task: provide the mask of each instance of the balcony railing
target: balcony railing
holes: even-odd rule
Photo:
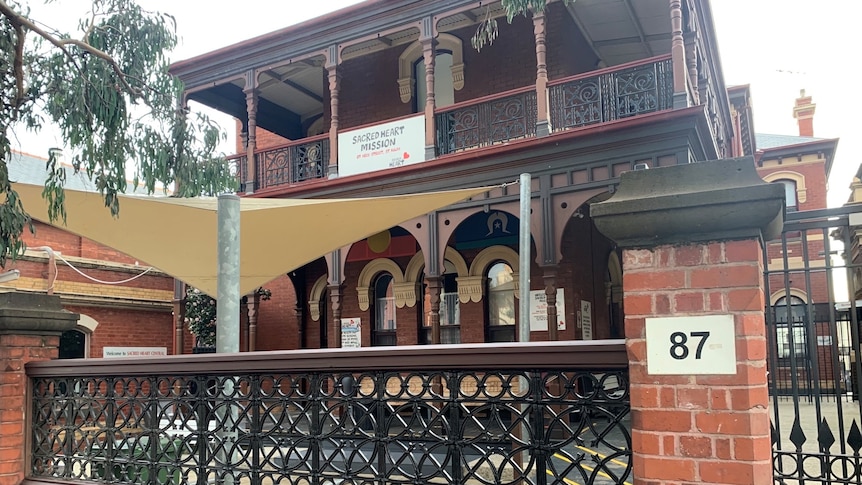
[[[150,359],[54,361],[27,365],[32,387],[30,455],[30,480],[74,482],[178,483],[403,483],[624,483],[632,478],[627,358],[623,341],[486,345],[421,346],[351,351],[304,351],[184,356]]]
[[[551,127],[555,132],[618,120],[673,108],[672,62],[669,56],[661,56],[549,82],[548,95]],[[437,110],[435,117],[437,155],[444,155],[536,136],[537,112],[537,95],[533,85],[464,102]],[[255,156],[257,169],[254,190],[286,185],[326,176],[330,151],[328,134],[296,141],[283,146],[258,151]],[[244,156],[237,156],[237,172],[242,180],[249,180]]]
[[[619,66],[596,73],[581,75],[554,82],[549,86],[551,125],[555,131],[607,122],[672,108],[673,99],[672,65],[669,55],[619,67]]]
[[[534,88],[526,88],[460,104],[440,110],[436,113],[437,149],[440,155],[452,153],[467,149],[488,146],[520,138],[536,136],[536,93]]]
[[[255,190],[273,187],[326,177],[330,153],[328,134],[296,141],[278,147],[259,150],[255,153],[256,171]],[[248,180],[248,166],[246,162],[247,157],[241,155],[234,158],[238,166],[237,172],[243,181]]]

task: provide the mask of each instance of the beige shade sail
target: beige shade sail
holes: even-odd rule
[[[386,197],[345,199],[271,199],[241,198],[240,225],[240,294],[246,294],[274,279],[343,246],[365,238],[415,217],[458,202],[488,190],[488,187]],[[99,193],[65,190],[66,223],[49,221],[46,202],[42,197],[42,185],[12,184],[32,218],[93,240],[139,259],[212,296],[217,295],[217,199],[120,196],[120,214],[113,218]]]

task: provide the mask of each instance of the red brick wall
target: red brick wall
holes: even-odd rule
[[[101,358],[103,354],[103,347],[110,346],[159,347],[165,347],[169,354],[173,354],[173,319],[170,311],[149,311],[120,308],[111,308],[77,305],[64,305],[67,310],[89,316],[98,322],[98,326],[90,338],[90,358]]]
[[[296,304],[296,292],[288,276],[285,275],[263,285],[273,293],[269,301],[261,301],[257,327],[256,350],[266,350],[295,349],[300,348],[299,335],[299,327],[295,312]]]
[[[759,484],[772,482],[771,454],[766,373],[766,344],[763,312],[764,298],[762,287],[762,253],[758,240],[741,241],[624,251],[624,282],[627,344],[630,361],[633,467],[640,483],[662,484],[683,483]],[[730,314],[734,316],[738,373],[734,375],[651,375],[646,372],[645,318],[661,316],[692,316],[705,314]]]

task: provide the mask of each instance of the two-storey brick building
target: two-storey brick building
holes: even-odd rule
[[[490,190],[483,196],[410,221],[311,261],[270,285],[295,291],[296,311],[288,311],[279,297],[261,304],[255,349],[340,346],[341,319],[360,320],[362,346],[428,343],[505,341],[516,340],[518,322],[518,188],[510,184],[527,171],[532,177],[531,299],[539,302],[530,323],[532,340],[622,337],[622,273],[617,249],[591,223],[590,204],[611,197],[621,172],[743,155],[739,118],[731,117],[708,0],[579,1],[550,3],[543,14],[500,21],[499,39],[477,52],[470,40],[483,18],[504,16],[500,2],[372,0],[173,65],[171,70],[185,82],[186,97],[236,117],[242,134],[235,157],[244,195],[251,197],[329,198],[397,194],[486,185]],[[296,239],[309,231],[338,231],[323,220],[314,227],[295,227]],[[272,241],[272,251],[290,251],[291,240]],[[281,301],[283,311],[265,315]]]

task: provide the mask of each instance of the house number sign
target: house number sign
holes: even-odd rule
[[[710,315],[706,316],[646,318],[647,373],[653,375],[685,375],[736,374],[736,354],[734,321],[732,315]]]

